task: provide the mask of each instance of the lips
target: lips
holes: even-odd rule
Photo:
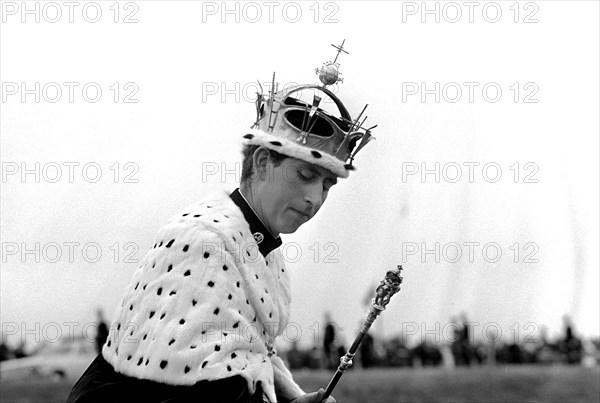
[[[291,208],[292,212],[293,210],[294,212],[308,220],[309,219],[309,215],[308,213],[304,213],[295,209]]]

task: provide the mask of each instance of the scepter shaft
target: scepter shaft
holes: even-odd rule
[[[376,296],[372,299],[371,306],[358,334],[350,348],[345,355],[340,358],[340,363],[335,374],[330,381],[323,396],[323,401],[328,398],[346,370],[349,367],[353,364],[353,359],[357,349],[370,328],[372,324],[379,314],[384,311],[392,296],[400,290],[400,285],[402,281],[400,274],[402,267],[400,264],[396,270],[388,271],[384,280],[382,280],[376,291]]]

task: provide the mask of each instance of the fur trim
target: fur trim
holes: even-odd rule
[[[266,342],[273,342],[283,331],[289,320],[290,289],[288,275],[280,249],[275,249],[265,258],[261,255],[241,211],[229,197],[226,191],[190,206],[173,217],[158,233],[155,241],[135,273],[119,305],[102,354],[117,372],[133,377],[177,385],[192,385],[201,380],[214,380],[241,374],[247,381],[250,389],[254,393],[256,383],[260,380],[270,401],[276,402],[274,381],[284,389],[296,394],[302,391],[287,372],[282,371],[279,361],[273,362],[275,354],[269,360]]]
[[[247,144],[260,145],[288,156],[299,159],[324,168],[332,172],[343,179],[349,177],[349,170],[344,162],[329,154],[319,150],[314,150],[292,141],[262,131],[257,129],[250,129],[248,133],[243,137]]]

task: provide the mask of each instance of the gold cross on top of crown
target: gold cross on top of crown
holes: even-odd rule
[[[333,44],[330,45],[332,46],[338,50],[338,52],[333,62],[334,63],[336,63],[338,57],[341,52],[343,52],[347,54],[349,54],[350,53],[343,49],[343,46],[345,42],[345,39],[344,39],[341,45],[337,46]]]

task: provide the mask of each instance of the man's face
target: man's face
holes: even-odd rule
[[[303,224],[312,218],[322,206],[327,197],[329,189],[337,183],[337,176],[331,172],[323,168],[295,158],[287,157],[276,167],[269,161],[263,180],[257,183],[261,201],[262,215],[272,233],[276,234],[283,233],[293,233]]]

